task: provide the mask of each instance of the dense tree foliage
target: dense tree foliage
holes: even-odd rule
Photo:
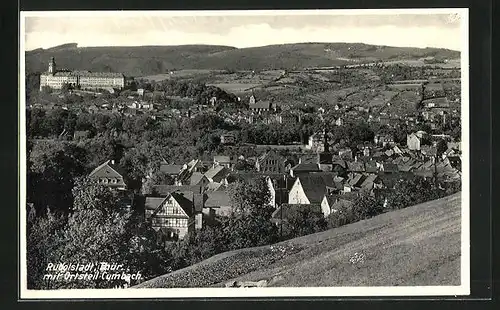
[[[415,176],[415,177],[408,179],[402,179],[395,184],[393,192],[392,190],[387,198],[389,208],[394,209],[402,209],[413,205],[440,198],[446,196],[446,191],[432,179]]]
[[[289,239],[325,230],[327,227],[327,223],[320,208],[312,208],[308,205],[285,205],[285,214],[283,217],[283,239]]]
[[[234,210],[234,212],[229,218],[227,225],[224,230],[231,234],[231,239],[229,244],[230,248],[234,249],[261,245],[273,243],[277,240],[277,228],[270,220],[275,207],[270,204],[270,194],[265,179],[260,178],[250,183],[242,182],[236,182],[230,185],[229,192]]]
[[[48,263],[94,263],[123,264],[119,272],[130,273],[140,272],[143,280],[167,272],[171,266],[166,265],[169,259],[168,253],[160,242],[156,238],[156,234],[147,223],[143,222],[139,216],[123,206],[117,192],[98,184],[93,180],[86,177],[77,179],[73,191],[74,201],[70,212],[66,215],[55,215],[49,211],[44,215],[28,223],[28,261],[29,287],[41,289],[54,288],[111,288],[124,285],[128,282],[123,278],[110,280],[105,278],[90,279],[71,281],[61,281],[44,279],[44,274],[52,274],[46,268]]]

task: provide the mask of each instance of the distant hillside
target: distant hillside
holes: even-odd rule
[[[358,286],[407,286],[460,285],[461,235],[461,193],[399,210],[386,213],[369,219],[330,230],[286,241],[273,247],[281,250],[275,251],[269,246],[238,250],[219,254],[192,266],[152,279],[135,287],[139,288],[196,287],[220,287],[229,282],[238,281],[254,281],[267,280],[267,286],[283,287]]]
[[[429,48],[424,49],[381,46],[376,46],[358,43],[307,43],[275,45],[239,49],[227,46],[203,45],[117,47],[77,47],[74,42],[49,49],[39,49],[26,52],[26,67],[29,72],[40,72],[45,70],[50,57],[55,57],[58,66],[72,69],[98,71],[117,71],[133,76],[142,76],[160,74],[175,69],[252,70],[277,69],[298,69],[314,66],[329,66],[357,62],[361,62],[406,60],[433,57],[437,59],[455,59],[460,57],[460,52],[443,49]]]

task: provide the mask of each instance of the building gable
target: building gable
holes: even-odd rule
[[[168,217],[177,217],[175,216],[189,218],[189,216],[186,212],[181,206],[179,202],[177,201],[173,195],[169,195],[160,203],[156,209],[152,212],[151,217],[161,216]]]
[[[292,187],[290,190],[289,197],[289,204],[310,204],[310,202],[306,194],[299,178],[297,178]]]
[[[91,172],[89,176],[91,177],[100,178],[123,178],[123,176],[110,165],[110,161],[109,160],[104,163],[96,168]]]

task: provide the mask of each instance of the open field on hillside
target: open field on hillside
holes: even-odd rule
[[[182,78],[195,77],[206,76],[212,74],[218,74],[224,71],[219,70],[216,70],[190,69],[185,69],[183,70],[173,71],[165,73],[146,76],[142,77],[143,78],[148,80],[159,81],[175,78]]]
[[[261,84],[239,83],[219,83],[217,84],[206,84],[218,87],[228,92],[235,93],[239,93],[248,91],[255,87],[261,86]]]
[[[384,61],[383,63],[387,65],[392,64],[398,64],[412,66],[419,66],[430,65],[435,67],[446,68],[460,68],[460,63],[461,65],[460,59],[451,59],[446,63],[441,63],[429,64],[425,63],[423,59],[410,59],[406,60],[402,60]]]
[[[323,286],[397,286],[460,285],[461,233],[461,197],[459,192],[448,197],[380,215],[373,218],[330,230],[286,241],[273,246],[265,246],[222,253],[197,264],[142,283],[136,288],[197,287],[223,287],[226,283],[234,281],[253,281],[266,280],[268,286],[284,287]]]

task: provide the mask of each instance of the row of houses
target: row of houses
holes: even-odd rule
[[[204,224],[214,220],[216,216],[225,216],[232,212],[231,200],[227,189],[230,184],[239,181],[249,181],[260,177],[265,179],[271,195],[269,204],[279,210],[283,204],[320,206],[325,217],[339,209],[341,205],[350,205],[360,193],[365,192],[374,195],[379,191],[391,188],[398,179],[414,175],[432,177],[436,175],[445,180],[459,180],[461,176],[461,161],[459,145],[450,143],[447,151],[436,161],[435,156],[395,145],[384,152],[383,156],[372,156],[375,154],[362,154],[351,160],[345,160],[327,151],[313,155],[302,155],[297,164],[274,151],[268,151],[257,157],[254,166],[254,171],[235,171],[234,160],[227,156],[215,156],[211,162],[206,162],[196,159],[181,165],[164,162],[160,165],[160,172],[169,175],[175,180],[173,185],[158,184],[153,187],[151,193],[135,199],[135,209],[143,214],[145,220],[150,221],[155,229],[168,239],[181,239],[190,231],[201,228]],[[112,160],[104,163],[95,169],[90,176],[97,179],[100,184],[122,191],[126,190],[125,177]],[[391,138],[378,136],[378,143],[391,143]]]

